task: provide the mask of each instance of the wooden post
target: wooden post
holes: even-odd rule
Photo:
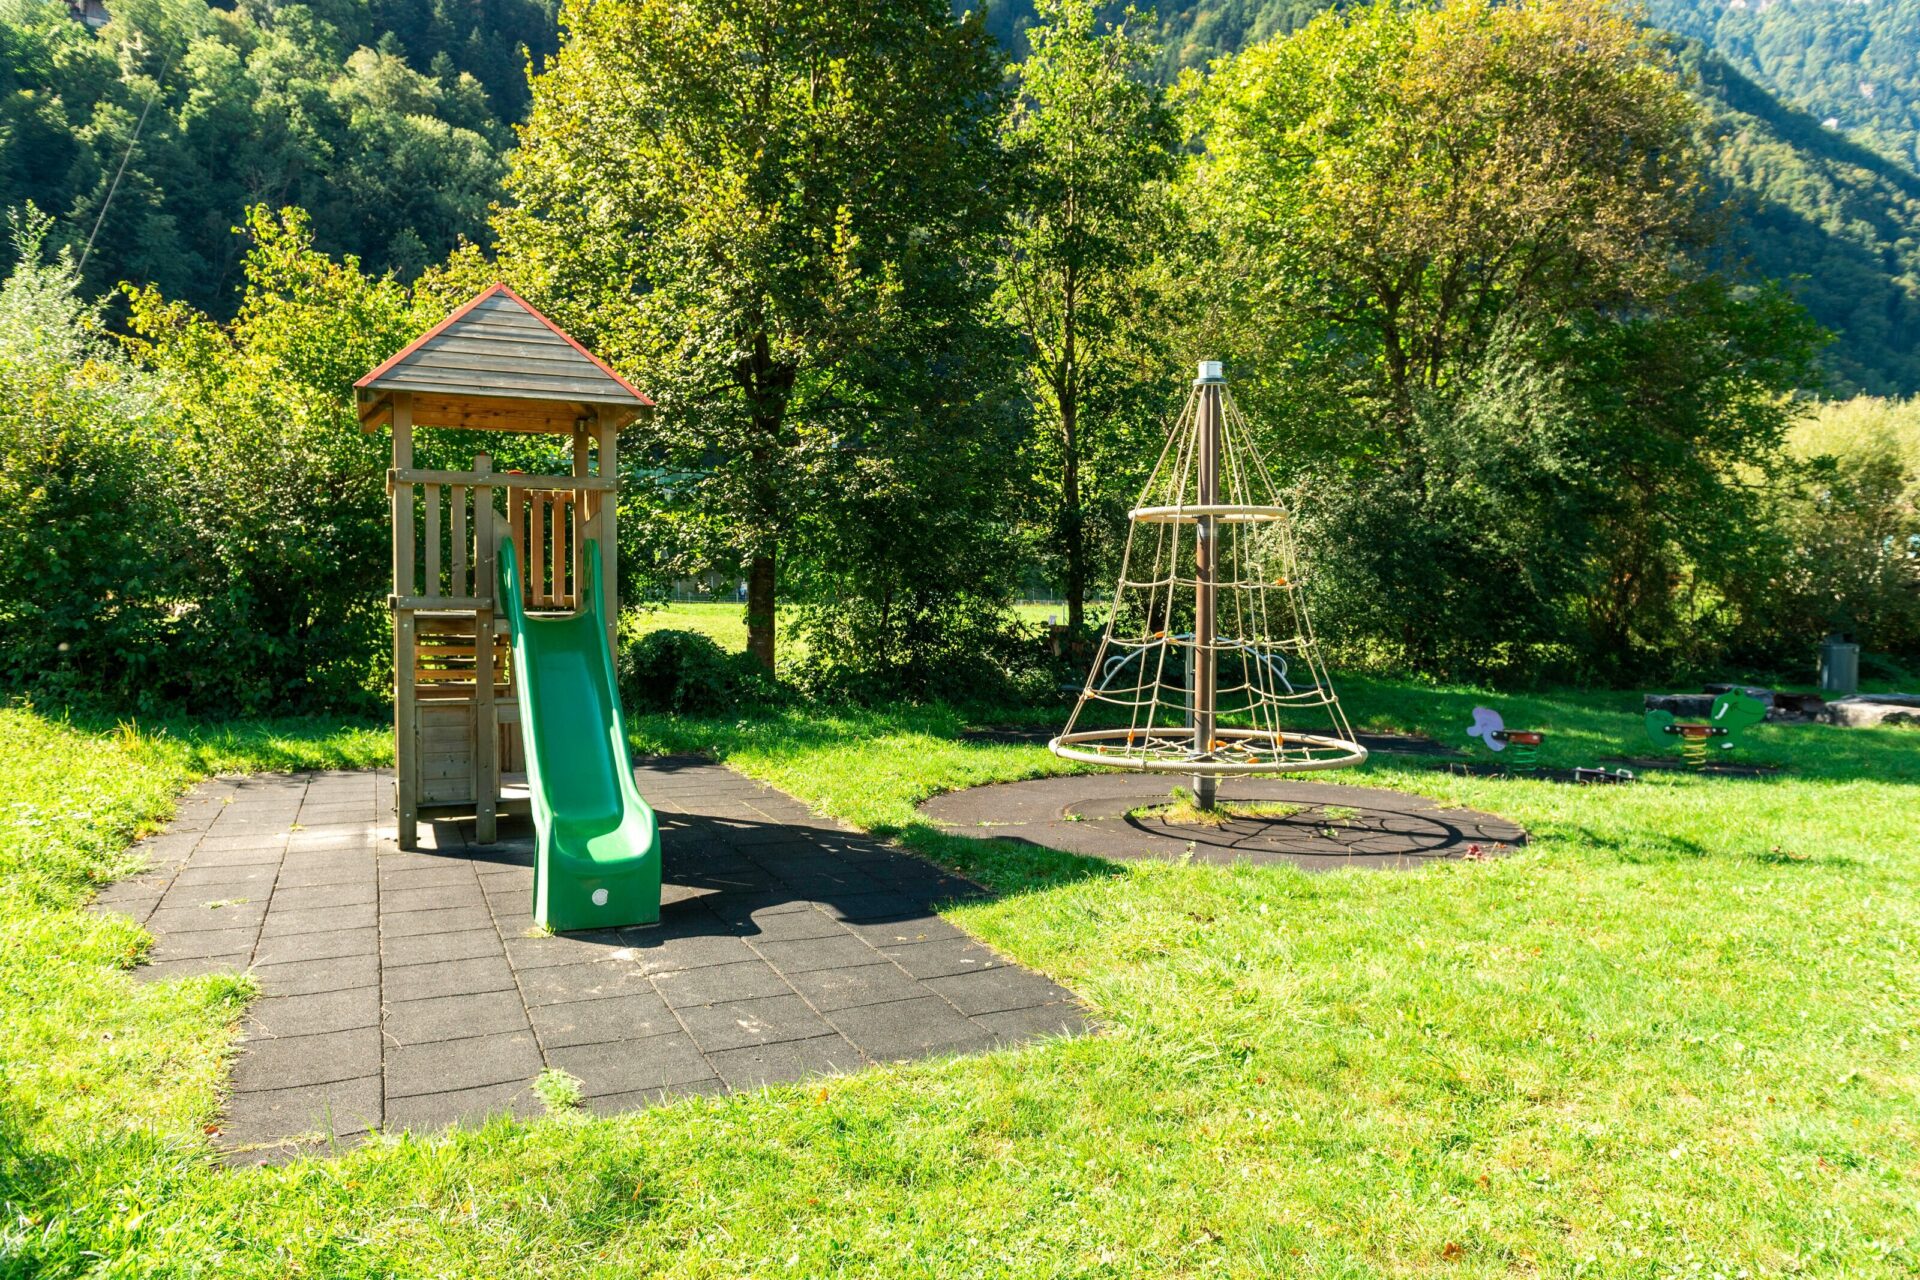
[[[595,496],[596,510],[596,538],[600,549],[608,626],[609,651],[618,657],[618,614],[619,610],[617,521],[618,501],[618,443],[617,410],[596,409],[597,466],[600,478],[614,482]]]
[[[1215,733],[1217,673],[1216,634],[1217,570],[1218,555],[1216,517],[1208,513],[1197,517],[1195,550],[1196,606],[1193,658],[1194,752],[1201,760],[1211,758]],[[1202,384],[1199,406],[1197,503],[1204,508],[1218,503],[1219,454],[1222,407],[1220,384],[1208,378]],[[1197,773],[1193,778],[1196,801],[1203,808],[1212,808],[1216,803],[1217,779],[1210,771]]]
[[[395,606],[394,615],[396,810],[397,840],[401,849],[412,850],[418,847],[418,758],[415,665],[415,619],[413,609]],[[394,559],[393,588],[397,599],[415,594],[414,500],[412,484],[396,482],[392,485],[393,548]],[[392,455],[396,472],[412,467],[412,394],[400,391],[393,396]]]
[[[573,491],[572,512],[570,523],[571,553],[569,560],[572,576],[574,607],[578,608],[583,603],[582,589],[586,563],[584,543],[593,513],[591,500],[587,491],[577,488]],[[575,421],[572,438],[572,475],[577,478],[589,475],[589,451],[592,438],[587,428],[586,418],[582,417]]]
[[[493,844],[497,838],[497,812],[500,789],[497,712],[495,702],[494,649],[497,590],[492,489],[486,478],[491,475],[491,457],[485,453],[475,456],[473,470],[481,478],[473,489],[474,575],[471,594],[480,602],[475,615],[475,732],[474,749],[476,817],[476,838],[479,844]],[[463,540],[455,562],[464,560],[464,521],[457,524]]]

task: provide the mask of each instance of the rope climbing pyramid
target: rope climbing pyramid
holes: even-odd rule
[[[1048,746],[1059,757],[1125,769],[1192,774],[1200,802],[1212,806],[1218,776],[1342,768],[1365,760],[1331,686],[1307,614],[1289,519],[1216,362],[1205,361],[1137,506],[1129,514],[1129,532],[1112,608],[1091,669],[1067,726]]]

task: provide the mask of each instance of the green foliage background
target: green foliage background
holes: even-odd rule
[[[130,279],[224,316],[234,310],[246,245],[234,229],[254,203],[303,208],[324,251],[357,254],[372,270],[412,276],[445,257],[461,238],[484,240],[489,203],[498,197],[511,130],[527,103],[526,71],[557,48],[556,7],[548,0],[486,0],[462,7],[428,0],[336,0],[309,6],[256,1],[223,8],[198,0],[118,0],[98,35],[70,17],[64,0],[5,0],[0,5],[0,209],[32,202],[56,217],[53,244],[86,249],[83,278],[90,293]]]
[[[581,9],[568,50],[537,81],[494,252],[457,243],[413,279],[327,247],[326,212],[250,206],[230,303],[148,280],[100,301],[61,218],[22,213],[0,311],[0,681],[11,690],[114,708],[373,709],[389,680],[384,439],[358,431],[349,384],[476,290],[504,276],[657,396],[662,411],[624,440],[623,578],[631,591],[702,570],[753,575],[753,653],[772,669],[775,602],[801,639],[779,675],[819,699],[988,698],[1051,690],[1064,648],[1018,632],[1007,607],[1021,579],[1080,580],[1096,603],[1116,571],[1126,513],[1193,358],[1222,358],[1301,522],[1320,634],[1339,664],[1455,678],[1627,682],[1722,670],[1800,678],[1820,632],[1848,629],[1885,654],[1920,654],[1920,535],[1901,405],[1809,441],[1794,434],[1819,335],[1787,295],[1742,272],[1759,236],[1800,255],[1842,243],[1794,213],[1795,187],[1715,241],[1731,147],[1750,161],[1746,190],[1817,142],[1866,151],[1793,115],[1730,70],[1719,81],[1740,112],[1703,113],[1681,87],[1707,65],[1594,3],[1360,9],[1328,15],[1170,87],[1154,76],[1152,50],[1071,2],[1044,10],[1050,33],[1009,83],[981,24],[885,5],[795,16],[691,0],[622,0]],[[428,433],[421,463],[551,469],[551,441]],[[1885,349],[1901,344],[1900,292],[1862,249],[1833,303],[1886,314]],[[1886,160],[1821,171],[1840,213],[1908,189],[1903,169]],[[310,13],[185,10],[193,31],[272,33]],[[367,46],[348,56],[349,72],[420,87],[397,53]],[[114,43],[71,24],[43,38]],[[135,4],[117,22],[159,22]]]
[[[1843,0],[1795,0],[1735,7],[1720,0],[1653,0],[1644,9],[1648,22],[1681,38],[1680,57],[1694,95],[1703,107],[1718,201],[1726,207],[1726,238],[1711,260],[1752,280],[1780,280],[1837,339],[1822,356],[1827,392],[1912,395],[1920,388],[1920,148],[1920,14],[1913,0],[1867,6]],[[1331,6],[1328,0],[1199,0],[1157,6],[1161,76],[1170,78],[1272,37],[1295,32]],[[1034,0],[1005,0],[989,6],[990,26],[1017,49],[1035,18]]]

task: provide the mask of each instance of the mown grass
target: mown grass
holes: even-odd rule
[[[0,719],[0,759],[12,836],[41,850],[6,863],[5,921],[5,1232],[0,1262],[20,1274],[754,1276],[1912,1275],[1920,1194],[1920,915],[1912,816],[1920,810],[1920,732],[1765,728],[1751,754],[1793,768],[1761,780],[1662,774],[1621,789],[1451,776],[1380,758],[1345,781],[1404,787],[1518,819],[1536,838],[1515,857],[1400,875],[1097,862],[947,834],[921,821],[914,806],[936,790],[1058,769],[1041,748],[963,743],[961,713],[928,708],[831,714],[793,709],[753,721],[641,719],[634,739],[643,749],[708,749],[828,811],[966,868],[1002,894],[953,914],[973,932],[1080,991],[1104,1024],[1099,1036],[598,1120],[573,1117],[376,1144],[341,1158],[252,1173],[220,1170],[203,1140],[242,987],[220,979],[145,988],[116,971],[139,947],[132,928],[85,922],[72,907],[197,766],[286,762],[249,731],[196,764],[190,737],[78,732],[16,711]],[[1552,764],[1642,747],[1631,698],[1550,695],[1498,701],[1509,722],[1548,728]],[[1350,680],[1342,687],[1358,721],[1459,740],[1478,693]],[[305,759],[353,760],[361,737],[305,729]],[[29,1037],[10,1024],[45,1004]]]
[[[638,635],[665,629],[687,630],[708,636],[724,649],[741,653],[746,649],[747,631],[744,604],[724,601],[661,602],[631,611],[626,628],[630,634]],[[1012,607],[1013,615],[1028,626],[1042,624],[1050,618],[1065,619],[1064,605],[1023,605]],[[794,634],[795,610],[781,609],[776,617],[776,628],[782,653],[791,654],[800,650],[804,643]]]

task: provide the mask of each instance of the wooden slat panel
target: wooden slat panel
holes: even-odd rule
[[[452,593],[445,591],[442,581],[441,524],[441,501],[442,485],[428,484],[421,487],[425,506],[425,539],[426,543],[424,590],[430,596]]]
[[[430,356],[411,362],[393,371],[382,380],[382,386],[398,390],[436,391],[454,394],[471,393],[507,396],[609,398],[619,385],[596,370],[589,374],[542,370],[533,366],[533,361],[521,352],[502,357],[510,362],[502,367],[463,369],[442,366]]]
[[[509,314],[486,314],[470,313],[461,323],[437,336],[434,342],[455,338],[482,337],[503,342],[528,343],[548,343],[573,350],[571,343],[529,316],[516,316]]]
[[[645,412],[645,406],[623,391],[619,402],[606,395],[529,398],[474,393],[472,386],[418,391],[413,418],[419,425],[520,433],[549,433],[570,434],[577,418],[598,408],[627,422]],[[378,404],[363,420],[363,429],[372,430],[386,421],[387,406]]]
[[[556,491],[549,495],[549,521],[551,586],[548,603],[564,608],[567,592],[566,571],[567,516],[570,505],[562,494]]]
[[[450,660],[459,659],[471,662],[477,655],[476,647],[469,636],[459,638],[466,643],[454,643],[438,644],[430,647],[423,641],[417,650],[422,657]],[[496,657],[508,652],[509,646],[503,639],[497,639],[492,649]]]
[[[428,610],[473,610],[491,602],[465,596],[427,596],[407,595],[389,597],[389,603],[392,608],[409,611]]]
[[[524,361],[533,366],[531,372],[576,376],[590,371],[596,381],[605,379],[605,374],[573,348],[556,338],[549,341],[537,338],[491,334],[484,336],[466,334],[437,339],[422,350],[418,359],[424,357],[431,367],[496,369],[501,366],[503,353],[510,352],[515,362]]]
[[[472,490],[464,486],[454,486],[449,489],[451,502],[450,561],[450,592],[478,597],[482,592],[473,590],[468,574],[469,555],[467,506]]]
[[[508,511],[509,533],[514,549],[516,563],[519,567],[522,578],[522,604],[531,599],[526,548],[527,489],[517,486],[508,486]]]
[[[504,294],[500,294],[482,300],[468,313],[469,317],[480,317],[491,318],[504,322],[523,323],[542,327],[540,320],[524,306]]]
[[[549,528],[551,512],[551,494],[543,490],[533,498],[529,526],[530,597],[540,607],[545,608],[552,602],[548,580],[549,558]]]
[[[424,419],[426,425],[442,428],[522,434],[564,434],[570,431],[575,415],[571,402],[561,402],[545,413],[534,414],[521,411],[499,411],[486,406],[456,405],[428,415]]]
[[[544,608],[549,602],[547,579],[547,529],[550,503],[548,493],[543,491],[531,498],[528,537],[529,579],[529,598]]]

